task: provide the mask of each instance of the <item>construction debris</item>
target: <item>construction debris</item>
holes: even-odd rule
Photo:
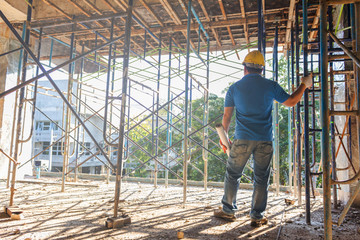
[[[8,207],[10,206],[5,206],[4,211],[12,220],[18,220],[23,219],[23,214],[22,216],[23,211],[18,207],[16,206]]]
[[[115,228],[120,228],[131,223],[131,218],[127,215],[123,215],[117,218],[112,217],[107,219],[105,223],[106,227],[108,228],[112,228],[117,229]]]
[[[180,231],[178,231],[177,234],[177,238],[179,239],[183,239],[184,237],[184,232]]]
[[[288,205],[294,205],[295,204],[295,200],[287,199],[285,199],[285,204]]]

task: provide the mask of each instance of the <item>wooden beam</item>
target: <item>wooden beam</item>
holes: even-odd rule
[[[242,18],[246,19],[246,14],[244,6],[244,0],[239,0],[240,5],[240,9]],[[250,44],[249,36],[248,31],[248,27],[246,23],[243,24],[244,32],[247,45],[248,44]]]
[[[127,11],[128,5],[124,0],[114,0],[115,3],[125,12]],[[149,28],[149,25],[142,19],[138,13],[137,14],[134,8],[133,15],[147,28]],[[156,48],[149,42],[148,42],[150,46],[154,49]],[[150,37],[154,39],[156,41],[158,40],[153,36],[151,34]],[[133,35],[132,33],[131,35]]]
[[[103,15],[103,13],[92,3],[88,0],[84,0],[86,4],[98,14],[101,15]],[[103,0],[105,3],[114,13],[118,13],[118,11],[113,7],[112,6],[107,0]],[[115,29],[116,28],[121,31],[123,30],[117,25],[115,25]],[[132,40],[131,40],[135,46],[140,47],[137,43]],[[97,24],[103,27],[105,27],[105,25],[100,23],[96,21]],[[106,21],[110,24],[111,24],[111,20],[107,19]],[[124,44],[123,41],[119,40],[120,43]],[[67,0],[69,1],[73,3],[74,3],[73,0]],[[83,10],[81,11],[85,14],[87,13]],[[109,28],[108,31],[110,31]],[[123,19],[122,17],[121,19]]]
[[[316,12],[315,19],[314,17],[313,23],[311,28],[314,29],[316,29],[318,26],[319,22],[320,10],[320,6],[318,6]],[[309,36],[309,40],[311,41],[315,40],[317,35],[318,31],[314,31],[314,30],[310,32]]]
[[[228,26],[232,27],[233,26],[241,26],[245,23],[252,24],[256,24],[257,22],[257,16],[250,16],[252,17],[247,17],[247,19],[240,18],[236,19],[229,19],[225,21],[218,21],[204,22],[203,24],[204,28],[223,28]],[[184,24],[180,25],[175,25],[163,27],[151,27],[150,30],[154,33],[160,33],[160,32],[164,34],[177,32],[181,32],[186,31],[187,25],[188,24]],[[141,35],[145,34],[143,29],[142,29],[134,29],[132,32],[132,36]],[[192,30],[197,30],[199,26],[198,22],[190,24],[190,29]],[[265,20],[268,22],[271,22],[275,20],[275,16],[265,16]]]
[[[360,0],[328,0],[327,3],[327,4],[332,5],[336,5],[347,4],[360,2]]]
[[[181,25],[182,24],[181,20],[174,10],[173,9],[169,2],[167,1],[169,0],[160,0],[160,2],[163,6],[169,15],[177,25]]]
[[[73,5],[82,13],[86,16],[89,17],[91,17],[91,14],[87,13],[80,5],[73,0],[68,0],[68,2],[69,2]]]
[[[147,4],[144,0],[139,0],[142,4],[154,18],[157,21],[161,27],[164,27],[164,25],[162,21],[160,19],[155,13],[151,6]]]
[[[91,17],[91,14],[85,11],[79,4],[72,0],[68,0],[68,2],[69,2],[73,5],[83,14],[88,17]],[[100,27],[104,27],[106,26],[97,21],[94,22]]]
[[[118,12],[110,3],[108,0],[103,0],[106,5],[114,12]]]
[[[178,0],[179,3],[183,10],[186,15],[188,15],[187,7],[186,6],[184,2],[182,1],[184,0]],[[201,31],[197,30],[196,31],[200,36],[201,41],[205,44],[206,44],[206,42],[203,37],[201,33],[202,33]],[[190,21],[193,23],[193,20]]]
[[[227,20],[227,16],[224,8],[223,2],[222,0],[218,0],[219,5],[223,16],[224,20]],[[227,26],[227,30],[233,46],[237,45],[236,44],[230,27],[231,26]],[[240,59],[239,55],[236,49],[235,51],[238,59]]]
[[[101,14],[101,11],[95,6],[96,5],[92,3],[88,0],[83,0],[90,8],[98,14]]]
[[[81,23],[86,22],[91,22],[95,21],[108,19],[113,18],[118,18],[124,15],[125,14],[102,14],[104,15],[87,17],[78,16],[74,16],[74,19],[71,20],[67,19],[65,20],[61,18],[62,19],[55,19],[52,21],[43,21],[33,22],[30,24],[31,28],[49,28],[64,25],[68,25]],[[18,27],[19,24],[13,24],[17,27]],[[21,23],[20,28],[22,25]]]
[[[73,18],[68,14],[64,12],[64,11],[48,0],[41,0],[43,1],[48,5],[53,8],[60,13],[66,17],[66,18],[71,19]]]
[[[181,19],[179,17],[173,9],[171,5],[168,1],[169,0],[160,0],[161,3],[171,18],[172,18],[176,25],[182,25]],[[185,38],[188,38],[186,28],[185,30],[181,30],[181,31]],[[195,46],[191,39],[190,39],[190,43],[193,48],[195,49]],[[191,29],[194,30],[198,30],[196,29]],[[188,37],[190,38],[190,36]]]
[[[223,16],[224,20],[227,20],[227,16],[224,8],[223,2],[222,0],[218,0],[219,5]],[[231,29],[228,25],[227,27],[227,31],[228,29],[229,36],[231,40],[233,45],[236,45],[235,41],[232,34]]]
[[[285,46],[287,46],[289,44],[290,40],[290,36],[292,24],[294,21],[294,16],[295,6],[296,0],[290,0],[289,11],[288,16],[288,20],[286,29],[285,42]]]
[[[198,2],[204,14],[207,21],[210,22],[211,20],[208,14],[204,4],[203,1],[204,0],[198,0]],[[221,47],[222,45],[218,35],[215,29],[214,28],[210,28],[213,34],[215,39],[218,46]]]
[[[210,22],[210,18],[208,14],[204,4],[203,1],[204,0],[198,0],[198,2],[204,14],[207,21]]]

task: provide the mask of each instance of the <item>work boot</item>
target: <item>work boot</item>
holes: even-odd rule
[[[226,213],[221,209],[215,209],[214,211],[214,215],[215,217],[223,219],[230,222],[234,222],[236,219],[236,218],[234,214],[230,214]]]
[[[253,227],[260,227],[267,224],[268,223],[268,219],[265,217],[261,218],[263,219],[251,219],[251,224],[249,224]]]

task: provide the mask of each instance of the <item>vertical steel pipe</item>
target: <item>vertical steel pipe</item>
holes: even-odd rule
[[[167,110],[167,121],[166,140],[166,147],[172,146],[170,145],[171,127],[169,123],[170,123],[171,107],[170,99],[171,93],[171,77],[172,49],[172,38],[170,35],[169,42],[169,55],[168,80],[168,84],[167,103],[168,101]],[[165,165],[166,167],[170,167],[168,166],[169,160],[170,150],[169,148],[166,152]],[[167,189],[168,185],[168,174],[169,172],[167,168],[165,170],[165,186]]]
[[[291,126],[292,122],[292,108],[290,107],[288,107],[288,185],[291,189],[291,178],[292,160],[292,130]],[[287,75],[288,91],[289,93],[293,91],[291,91],[290,72],[290,63],[291,61],[290,52],[291,51],[287,50],[287,57],[288,55],[287,62]]]
[[[82,57],[80,64],[80,70],[79,75],[80,73],[79,81],[77,82],[78,94],[78,103],[77,110],[80,114],[81,112],[81,106],[82,88],[82,81],[84,66],[84,60]],[[75,162],[75,166],[78,166],[79,150],[79,146],[80,130],[80,126],[77,130],[76,137],[76,143]],[[78,167],[75,167],[74,170],[74,178],[75,182],[77,182],[78,174]],[[83,55],[85,47],[83,43],[81,52]],[[84,138],[84,133],[83,136]]]
[[[206,89],[204,93],[204,112],[203,125],[207,127],[204,128],[203,137],[203,144],[204,148],[203,147],[202,153],[204,164],[204,190],[207,191],[208,168],[208,153],[205,149],[208,149],[209,139],[208,127],[209,109],[209,72],[210,68],[209,64],[210,64],[209,56],[210,42],[208,37],[207,42],[207,65],[206,72],[207,70],[206,77]]]
[[[49,67],[51,67],[52,57],[53,53],[54,39],[51,39],[51,43],[49,57]]]
[[[106,83],[105,102],[104,110],[103,129],[103,136],[104,142],[110,146],[116,147],[115,146],[117,145],[112,143],[107,139],[107,125],[108,121],[107,119],[108,113],[109,97],[110,85],[110,81],[112,76],[111,72],[112,68],[111,66],[112,62],[112,58],[111,58],[113,50],[113,43],[109,45],[108,57]],[[110,34],[110,41],[114,40],[113,39],[114,29],[114,19],[113,17],[111,21]],[[113,83],[112,81],[112,85],[113,87]],[[111,131],[110,134],[111,136]]]
[[[162,50],[161,52],[162,38],[162,34],[160,33],[159,41],[159,45],[158,64],[157,86],[156,101],[156,113],[157,111],[156,118],[156,130],[155,147],[154,170],[154,187],[157,187],[158,167],[158,160],[159,140],[159,110],[160,104],[159,106],[160,97],[159,92],[160,94],[160,87],[161,67],[161,56]]]
[[[291,31],[291,91],[292,93],[295,89],[295,57],[294,53],[295,51],[294,46],[295,48],[294,39],[294,30],[292,26]],[[292,144],[292,165],[293,165],[292,169],[289,170],[289,176],[290,176],[292,172],[292,178],[290,178],[290,186],[292,186],[294,182],[294,195],[295,197],[296,195],[296,189],[295,185],[296,179],[296,171],[295,167],[296,165],[294,159],[295,161],[295,141],[293,141]],[[295,109],[293,106],[292,111],[292,118],[291,133],[294,138],[295,136]],[[293,179],[293,183],[292,181]]]
[[[189,76],[190,54],[190,40],[191,28],[190,30],[191,22],[191,12],[192,0],[189,0],[188,5],[187,27],[186,56],[186,62],[185,83],[185,99],[184,112],[185,116],[184,122],[185,120],[184,127],[184,144],[183,142],[184,147],[183,152],[184,150],[183,172],[183,204],[187,203],[186,202],[187,192],[187,182],[188,160],[188,114],[189,82]]]
[[[336,155],[335,134],[335,117],[331,115],[330,119],[331,139],[331,153],[332,165],[331,163],[332,171],[332,179],[336,180]],[[329,62],[330,72],[330,110],[333,111],[335,110],[335,106],[334,108],[335,102],[334,95],[335,91],[334,86],[333,63],[333,62]],[[333,23],[332,10],[332,6],[328,6],[327,12],[328,14],[328,27],[330,32],[333,32]],[[333,188],[333,198],[334,208],[336,209],[338,204],[337,203],[337,192],[336,185],[334,185]],[[333,45],[334,41],[330,36],[329,41],[329,51],[330,49],[329,55],[333,55]]]
[[[330,175],[329,132],[329,105],[328,82],[328,71],[327,40],[327,7],[326,0],[320,0],[320,59],[321,63],[320,67],[321,87],[321,112],[322,134],[322,139],[321,144],[323,164],[323,182],[324,224],[324,239],[328,240],[332,239],[332,229],[331,206],[331,180]]]
[[[21,88],[20,90],[19,99],[19,103],[16,130],[15,139],[14,160],[18,162],[19,148],[21,143],[20,140],[22,120],[22,115],[24,100],[25,92],[25,88]],[[32,13],[32,0],[29,0],[29,5],[27,9],[27,18],[25,26],[25,44],[27,45],[29,44],[30,36],[30,25]],[[10,197],[9,206],[12,206],[14,202],[15,186],[17,166],[17,164],[13,164],[12,167],[12,171],[10,189]],[[22,69],[21,82],[25,82],[26,80],[26,71],[28,56],[28,52],[25,51],[23,55],[22,65]]]
[[[128,84],[128,100],[127,125],[126,137],[125,142],[126,150],[123,158],[127,160],[130,154],[129,153],[129,137],[130,131],[129,133],[131,117],[130,119],[131,109],[131,81],[129,81]],[[112,92],[114,89],[115,76],[116,68],[116,58],[114,57],[113,64],[113,69],[112,88]],[[116,46],[114,46],[114,55],[115,57],[116,53]],[[111,116],[112,116],[112,111],[110,112]],[[111,117],[110,122],[111,124],[112,119]]]
[[[123,155],[124,132],[125,124],[125,115],[127,91],[128,76],[129,58],[130,46],[131,28],[132,14],[133,4],[133,0],[129,0],[128,4],[125,31],[125,35],[124,50],[123,54],[124,56],[123,61],[122,84],[121,112],[120,120],[119,135],[118,149],[117,160],[116,175],[115,188],[114,211],[114,217],[116,218],[118,215],[118,210],[121,188],[122,165]]]
[[[297,187],[298,201],[298,205],[302,205],[302,176],[301,171],[302,167],[301,150],[301,112],[300,101],[297,105],[296,110],[297,113],[296,118],[297,141]],[[296,48],[296,85],[299,86],[300,84],[300,78],[299,74],[300,64],[300,52],[299,31],[299,4],[296,4],[295,17],[295,26]]]
[[[277,102],[275,103],[274,120],[274,124],[275,126],[274,131],[275,135],[274,144],[274,150],[275,159],[274,157],[275,167],[275,177],[276,193],[277,197],[279,195],[280,187],[280,164],[279,143],[279,103]],[[278,74],[278,25],[276,25],[275,30],[274,46],[273,53],[273,63],[274,81],[278,82],[279,79]]]
[[[65,135],[64,140],[65,138],[63,157],[62,179],[61,192],[65,192],[65,182],[69,176],[64,173],[68,172],[69,165],[70,145],[70,136],[71,116],[71,112],[68,106],[65,111],[65,112],[62,113],[66,115],[62,118],[65,119]],[[68,84],[67,95],[67,99],[70,104],[71,102],[72,97],[73,71],[73,62],[68,66],[69,68]],[[72,60],[73,56],[74,47],[75,41],[75,35],[73,32],[71,35],[71,40],[69,56],[69,60]],[[74,32],[74,30],[75,24],[73,24],[72,28]]]
[[[304,95],[304,149],[305,171],[305,202],[306,206],[305,217],[307,224],[311,224],[310,207],[310,155],[309,132],[309,91],[310,90],[306,89]],[[303,16],[303,72],[304,76],[309,76],[308,67],[308,13],[307,9],[308,1],[306,0],[302,0]]]

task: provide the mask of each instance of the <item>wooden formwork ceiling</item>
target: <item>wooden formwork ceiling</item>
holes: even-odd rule
[[[60,39],[68,43],[73,32],[78,46],[84,45],[88,50],[110,39],[111,20],[114,16],[114,37],[123,35],[125,27],[125,14],[128,4],[127,0],[33,0],[32,34],[37,36],[40,28],[42,27],[44,35]],[[257,0],[192,0],[193,6],[210,37],[210,50],[224,50],[245,48],[247,44],[254,42],[256,47],[258,28],[258,11]],[[133,20],[131,34],[131,49],[135,52],[140,53],[144,51],[146,38],[146,50],[150,51],[158,48],[159,44],[156,38],[162,38],[163,47],[168,46],[170,38],[180,47],[184,48],[186,43],[187,13],[188,0],[134,0],[134,6],[133,13],[140,23]],[[284,0],[280,1],[268,0],[262,0],[267,42],[267,46],[272,46],[276,24],[279,28],[279,45],[285,45],[289,42],[291,23],[294,19],[295,0]],[[204,34],[199,32],[199,25],[192,15],[191,36],[191,44],[196,49],[200,46],[202,51],[206,50],[206,38]],[[317,4],[309,1],[308,16],[309,28],[317,28],[319,11]],[[144,26],[151,30],[155,36],[149,34],[145,37]],[[124,44],[121,39],[117,44],[118,50]],[[23,25],[19,23],[14,25],[20,29]],[[317,34],[313,34],[309,37],[315,38]],[[10,2],[16,0],[6,0]]]

